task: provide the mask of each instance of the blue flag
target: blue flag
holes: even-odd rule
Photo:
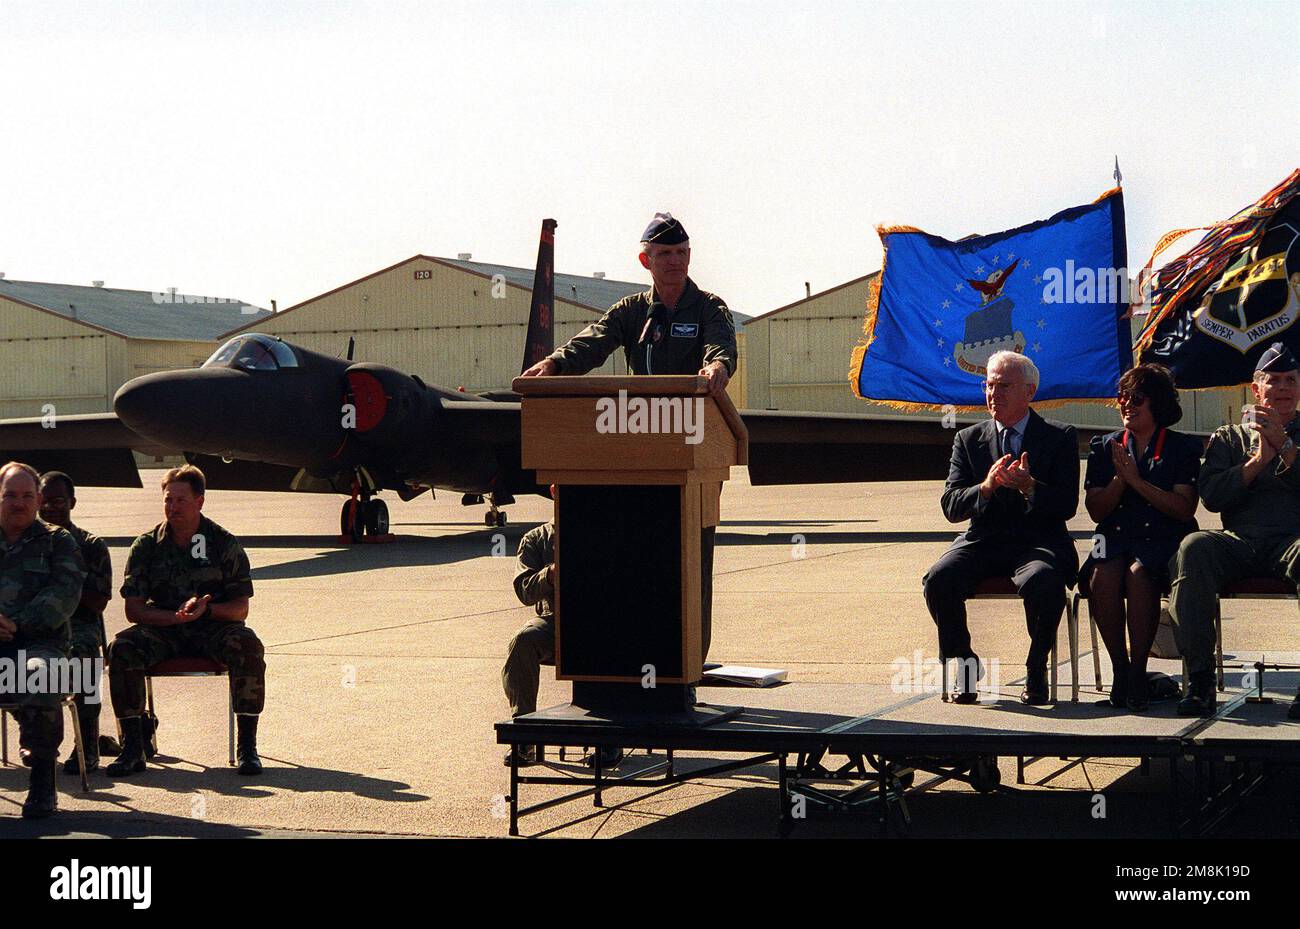
[[[983,381],[989,356],[1009,349],[1030,356],[1042,376],[1034,401],[1113,398],[1119,376],[1131,366],[1126,245],[1122,192],[1116,187],[1091,204],[1065,210],[1048,219],[1000,233],[951,241],[908,227],[878,228],[885,254],[881,273],[871,288],[863,343],[854,349],[850,377],[856,396],[904,407],[953,405],[984,408]]]

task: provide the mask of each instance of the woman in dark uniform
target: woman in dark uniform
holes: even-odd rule
[[[1161,365],[1143,364],[1129,370],[1119,379],[1118,398],[1124,429],[1092,440],[1085,478],[1085,507],[1098,524],[1092,552],[1080,570],[1080,583],[1112,663],[1113,675],[1109,704],[1139,712],[1148,706],[1146,663],[1158,626],[1161,596],[1169,590],[1168,564],[1183,537],[1197,528],[1194,516],[1198,501],[1196,486],[1202,446],[1199,439],[1170,430],[1182,415],[1172,374]]]

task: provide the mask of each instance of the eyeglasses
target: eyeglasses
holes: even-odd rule
[[[1117,400],[1119,404],[1129,406],[1140,406],[1146,402],[1148,397],[1139,391],[1120,391],[1117,396]]]
[[[1017,388],[1026,386],[1025,382],[1013,383],[987,381],[982,381],[982,387],[986,393],[1003,392],[1013,388]]]

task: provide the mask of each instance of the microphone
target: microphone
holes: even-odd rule
[[[648,343],[657,344],[662,338],[664,325],[667,318],[667,309],[665,305],[657,301],[652,304],[637,345],[644,345]]]

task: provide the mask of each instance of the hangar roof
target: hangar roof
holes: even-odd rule
[[[603,312],[616,302],[632,294],[645,291],[649,285],[614,280],[558,273],[554,273],[554,288],[556,297],[593,308]],[[491,277],[500,273],[508,282],[531,290],[536,269],[505,266],[467,260],[441,258],[437,260],[463,269]]]
[[[555,297],[588,306],[602,313],[619,300],[632,294],[643,292],[649,288],[648,284],[558,273],[554,275]],[[444,262],[473,272],[490,276],[500,273],[510,282],[531,290],[536,269],[511,267],[457,259],[438,259]],[[737,323],[743,325],[751,317],[733,311],[732,315]]]
[[[0,277],[0,295],[83,324],[130,338],[186,341],[213,340],[232,328],[271,315],[269,311],[234,299],[100,287],[10,280]]]

